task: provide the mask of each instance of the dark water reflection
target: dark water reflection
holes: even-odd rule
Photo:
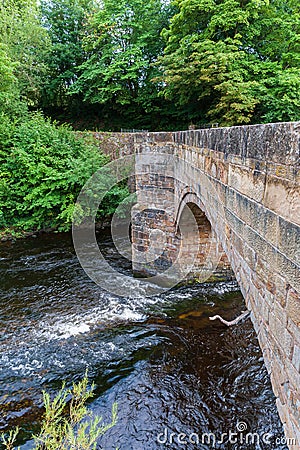
[[[247,320],[232,329],[208,320],[209,315],[220,314],[229,319],[239,314],[244,307],[242,296],[234,284],[221,284],[217,286],[193,286],[175,289],[157,298],[122,299],[103,291],[87,278],[74,256],[70,236],[62,235],[50,235],[13,244],[0,244],[1,297],[0,316],[0,430],[7,430],[18,424],[22,431],[20,442],[25,450],[33,447],[29,440],[32,432],[38,430],[42,409],[41,390],[46,389],[54,394],[65,379],[68,385],[81,378],[88,367],[90,380],[96,383],[95,397],[90,404],[91,410],[109,420],[112,403],[117,400],[119,415],[117,425],[102,438],[98,448],[127,450],[186,449],[286,449],[286,445],[279,443],[283,434],[270,384],[251,322]],[[239,443],[214,443],[212,435],[211,442],[202,444],[203,433],[213,433],[217,442],[223,433],[236,432],[240,422],[247,424],[247,432],[258,433],[259,439],[248,445],[239,433]],[[109,237],[102,236],[101,245],[112,264],[128,269],[112,249]]]

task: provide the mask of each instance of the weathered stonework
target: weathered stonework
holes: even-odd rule
[[[206,250],[213,247],[219,258],[218,270],[231,267],[239,284],[256,330],[277,400],[278,410],[285,429],[286,437],[296,439],[297,444],[289,448],[300,448],[300,217],[300,123],[280,123],[274,124],[198,130],[170,133],[156,133],[138,134],[133,137],[137,161],[136,178],[139,205],[133,219],[133,249],[136,271],[151,275],[163,271],[171,265],[181,251],[180,224],[185,226],[185,251],[191,254],[194,250],[194,238],[197,232],[200,238],[193,275],[198,275],[207,263]],[[191,209],[196,220],[190,226],[186,207]],[[164,231],[163,253],[161,249],[162,241],[156,237]],[[154,254],[160,254],[159,258],[153,259]]]
[[[93,138],[99,142],[99,146],[102,152],[108,155],[114,160],[124,156],[133,154],[135,149],[134,140],[134,134],[130,133],[104,132],[91,132]]]

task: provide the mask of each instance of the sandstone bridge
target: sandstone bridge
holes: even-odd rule
[[[181,264],[175,268],[203,281],[224,275],[229,276],[232,271],[239,285],[256,331],[277,400],[277,406],[287,437],[295,439],[297,444],[290,448],[300,448],[300,214],[300,123],[279,123],[273,124],[197,130],[174,132],[96,135],[109,152],[116,148],[115,156],[131,153],[136,154],[136,184],[138,195],[138,206],[135,210],[132,225],[132,234],[135,272],[152,276],[168,271],[180,258]]]

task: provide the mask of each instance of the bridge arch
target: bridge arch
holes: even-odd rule
[[[182,198],[175,216],[175,236],[182,241],[182,250],[181,252],[182,266],[190,253],[195,255],[194,265],[191,276],[201,282],[221,280],[235,278],[230,263],[214,228],[207,216],[205,206],[201,199],[193,192],[186,192]],[[191,221],[191,213],[194,217]]]
[[[176,230],[177,233],[177,228],[179,224],[182,213],[185,207],[188,205],[193,208],[192,204],[193,205],[197,206],[205,215],[208,221],[206,210],[205,206],[201,200],[197,195],[195,192],[191,191],[189,187],[185,187],[181,193],[178,203],[177,210],[175,214],[175,218]]]

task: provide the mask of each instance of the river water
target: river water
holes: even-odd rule
[[[95,396],[88,407],[109,422],[113,402],[118,402],[118,422],[99,442],[99,448],[129,450],[188,449],[286,449],[283,433],[269,379],[250,319],[229,328],[218,322],[209,322],[209,316],[219,314],[228,319],[235,318],[245,308],[242,296],[234,282],[212,285],[198,285],[176,288],[160,296],[140,299],[119,298],[106,292],[92,282],[81,269],[73,250],[71,236],[64,234],[53,234],[11,243],[1,243],[0,250],[1,301],[0,310],[0,431],[6,431],[17,425],[21,428],[19,443],[24,450],[32,448],[31,434],[38,431],[42,413],[42,389],[55,394],[65,379],[68,386],[82,378],[87,368],[90,381],[96,384]],[[104,233],[100,238],[101,248],[112,265],[128,272],[131,268],[113,249],[110,237]],[[257,433],[252,443],[246,440],[246,433]],[[236,433],[239,429],[240,434],[222,437],[222,433]],[[206,440],[205,433],[211,433],[210,443]]]

